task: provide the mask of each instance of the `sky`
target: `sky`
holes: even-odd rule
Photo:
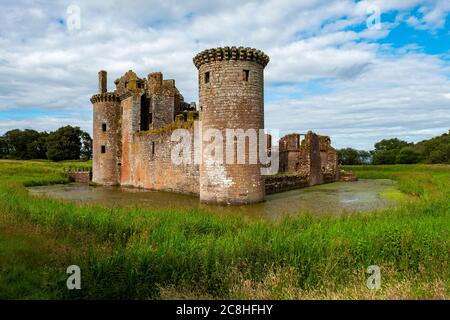
[[[0,134],[15,128],[49,131],[64,125],[75,125],[92,133],[92,106],[89,99],[97,90],[99,70],[108,70],[108,90],[114,90],[113,81],[131,68],[142,78],[151,72],[162,71],[165,79],[174,79],[185,100],[198,102],[197,71],[192,61],[193,56],[204,49],[222,46],[245,46],[257,48],[269,55],[270,61],[265,70],[265,126],[284,134],[311,130],[319,134],[331,136],[333,145],[338,148],[348,147],[370,150],[376,141],[396,137],[412,143],[448,132],[450,126],[450,0],[381,0],[361,1],[339,0],[303,0],[229,1],[222,0],[170,1],[42,1],[0,0],[3,16],[0,20]]]

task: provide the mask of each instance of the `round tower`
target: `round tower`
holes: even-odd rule
[[[259,149],[259,130],[264,128],[264,86],[263,71],[269,61],[269,57],[261,51],[251,48],[224,47],[204,50],[195,56],[193,60],[199,72],[199,98],[203,157],[200,166],[200,198],[201,202],[235,204],[245,204],[263,201],[265,193],[264,181],[261,175],[261,166],[257,152],[257,161],[252,161],[249,152],[255,148]],[[208,129],[210,134],[215,131],[220,132],[223,138],[223,162],[219,163],[207,154],[207,148],[215,139],[208,140]],[[229,130],[238,130],[248,135],[240,142],[244,144],[245,162],[238,161],[239,155],[239,138],[230,141]],[[230,162],[227,156],[229,145],[236,146],[237,154],[233,149],[234,161]],[[248,137],[255,135],[250,132],[256,133],[257,143]]]
[[[106,82],[107,84],[106,76],[107,77],[106,71],[99,71],[99,93],[91,97],[91,101],[93,105],[93,176],[92,178],[93,182],[104,185],[116,185],[120,183],[120,152],[121,148],[120,127],[120,119],[121,115],[120,106],[120,101],[115,93],[107,92]]]

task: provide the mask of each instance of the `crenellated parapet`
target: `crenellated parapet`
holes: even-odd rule
[[[208,63],[213,61],[232,60],[245,60],[254,61],[260,64],[264,67],[267,65],[270,59],[265,53],[259,50],[253,48],[245,47],[221,47],[215,48],[207,49],[197,54],[193,59],[194,64],[198,69],[203,63]]]
[[[107,92],[98,94],[92,96],[90,100],[92,104],[99,102],[116,102],[120,101],[118,96],[115,93],[111,92]]]

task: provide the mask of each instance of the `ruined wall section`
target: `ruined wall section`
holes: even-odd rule
[[[325,183],[326,182],[331,182],[335,181],[339,179],[339,172],[337,152],[331,145],[331,139],[327,136],[319,136],[321,164],[321,168]]]
[[[115,93],[120,101],[121,133],[121,138],[122,148],[120,164],[120,185],[132,185],[133,177],[133,169],[135,166],[135,161],[133,152],[131,145],[134,139],[134,135],[141,129],[141,108],[142,96],[145,94],[146,80],[138,78],[136,74],[131,69],[121,77],[115,81],[116,87]]]
[[[309,176],[308,178],[310,187],[311,186],[324,183],[323,176],[321,166],[321,160],[320,147],[319,136],[313,132],[309,131],[306,135],[301,147],[302,150],[305,150],[302,156],[305,158],[305,162],[309,164]],[[305,146],[302,146],[304,142]]]
[[[254,129],[258,130],[264,128],[264,118],[263,71],[270,58],[257,49],[228,47],[207,50],[200,53],[194,58],[194,62],[199,72],[199,95],[203,137],[208,129],[218,129],[225,138],[227,129]],[[200,167],[200,198],[202,202],[234,204],[259,202],[263,200],[265,195],[264,181],[261,175],[260,164],[248,164],[248,153],[246,164],[236,164],[216,163],[211,157],[205,156]],[[208,146],[210,142],[203,142],[203,149]],[[225,140],[223,146],[225,151]]]
[[[130,69],[129,71],[115,81],[116,88],[115,93],[120,104],[120,116],[122,124],[120,128],[121,145],[120,172],[119,181],[121,185],[128,186],[142,187],[157,190],[166,190],[191,193],[198,193],[198,165],[196,174],[195,169],[171,166],[170,151],[171,146],[170,135],[174,128],[175,110],[185,111],[187,105],[176,87],[174,80],[164,80],[161,72],[150,73],[146,79],[141,79]],[[191,115],[189,120],[194,121],[196,115]],[[195,176],[196,182],[191,181]]]
[[[281,173],[288,172],[295,172],[299,171],[301,166],[300,159],[300,134],[289,134],[281,138],[279,142],[279,170]]]
[[[310,131],[304,136],[304,139],[300,139],[302,135],[294,133],[293,134],[289,134],[280,139],[280,173],[295,173],[303,177],[308,177],[309,185],[314,185],[324,183],[322,168],[320,143],[320,139],[318,135]]]
[[[114,81],[116,88],[114,92],[116,95],[120,96],[129,92],[130,91],[134,91],[138,89],[143,89],[147,86],[146,79],[142,79],[137,77],[136,73],[135,73],[131,70],[129,70],[122,76]]]
[[[176,89],[174,80],[163,80],[163,75],[159,72],[149,74],[148,79],[148,95],[150,99],[150,107],[151,119],[149,127],[151,129],[163,127],[173,122],[175,114],[175,102],[178,90]]]

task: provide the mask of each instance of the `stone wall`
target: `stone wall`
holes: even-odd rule
[[[149,85],[148,90],[148,94],[150,98],[150,109],[151,115],[150,129],[162,127],[171,123],[174,121],[175,110],[179,103],[179,94],[176,89],[174,80],[163,80],[163,75],[159,72],[155,73],[151,73],[148,77],[148,81]]]
[[[337,181],[339,168],[337,162],[337,152],[331,145],[331,139],[327,136],[320,136],[310,131],[301,140],[302,134],[289,134],[280,139],[280,173],[299,173],[308,176],[309,185],[314,185],[323,183]]]
[[[280,172],[295,172],[299,171],[300,167],[300,159],[301,161],[300,152],[300,142],[301,134],[290,134],[281,138],[279,142],[279,168]]]
[[[309,174],[308,178],[310,187],[311,186],[324,183],[323,174],[321,168],[320,147],[319,136],[316,134],[309,131],[306,135],[301,147],[302,150],[305,150],[304,158],[306,159],[307,165],[309,168]]]
[[[84,183],[88,183],[91,181],[92,177],[92,171],[69,171],[65,173],[71,182]]]
[[[134,95],[130,95],[121,100],[122,116],[122,124],[121,128],[122,144],[121,170],[120,183],[123,185],[133,186],[132,169],[135,165],[135,153],[132,147],[135,137],[135,135],[138,131],[140,127],[140,95],[138,98]]]
[[[350,172],[348,172],[341,170],[338,174],[338,181],[347,182],[349,182],[358,181],[358,180],[357,176]]]
[[[339,180],[339,169],[338,165],[337,152],[331,145],[331,139],[327,136],[319,136],[320,148],[321,167],[324,179],[324,182],[333,182]]]
[[[276,175],[272,176],[265,176],[265,190],[266,194],[270,194],[287,191],[295,189],[302,188],[309,186],[309,182],[307,177],[300,175]]]
[[[135,135],[131,147],[133,160],[130,164],[128,184],[133,186],[156,190],[195,194],[199,195],[199,166],[194,164],[182,163],[177,165],[172,162],[171,153],[174,146],[177,142],[171,142],[172,131],[178,127],[186,129],[193,135],[193,122],[182,122],[157,129],[141,132]],[[190,157],[193,161],[194,148],[191,144],[190,150],[191,152]]]

